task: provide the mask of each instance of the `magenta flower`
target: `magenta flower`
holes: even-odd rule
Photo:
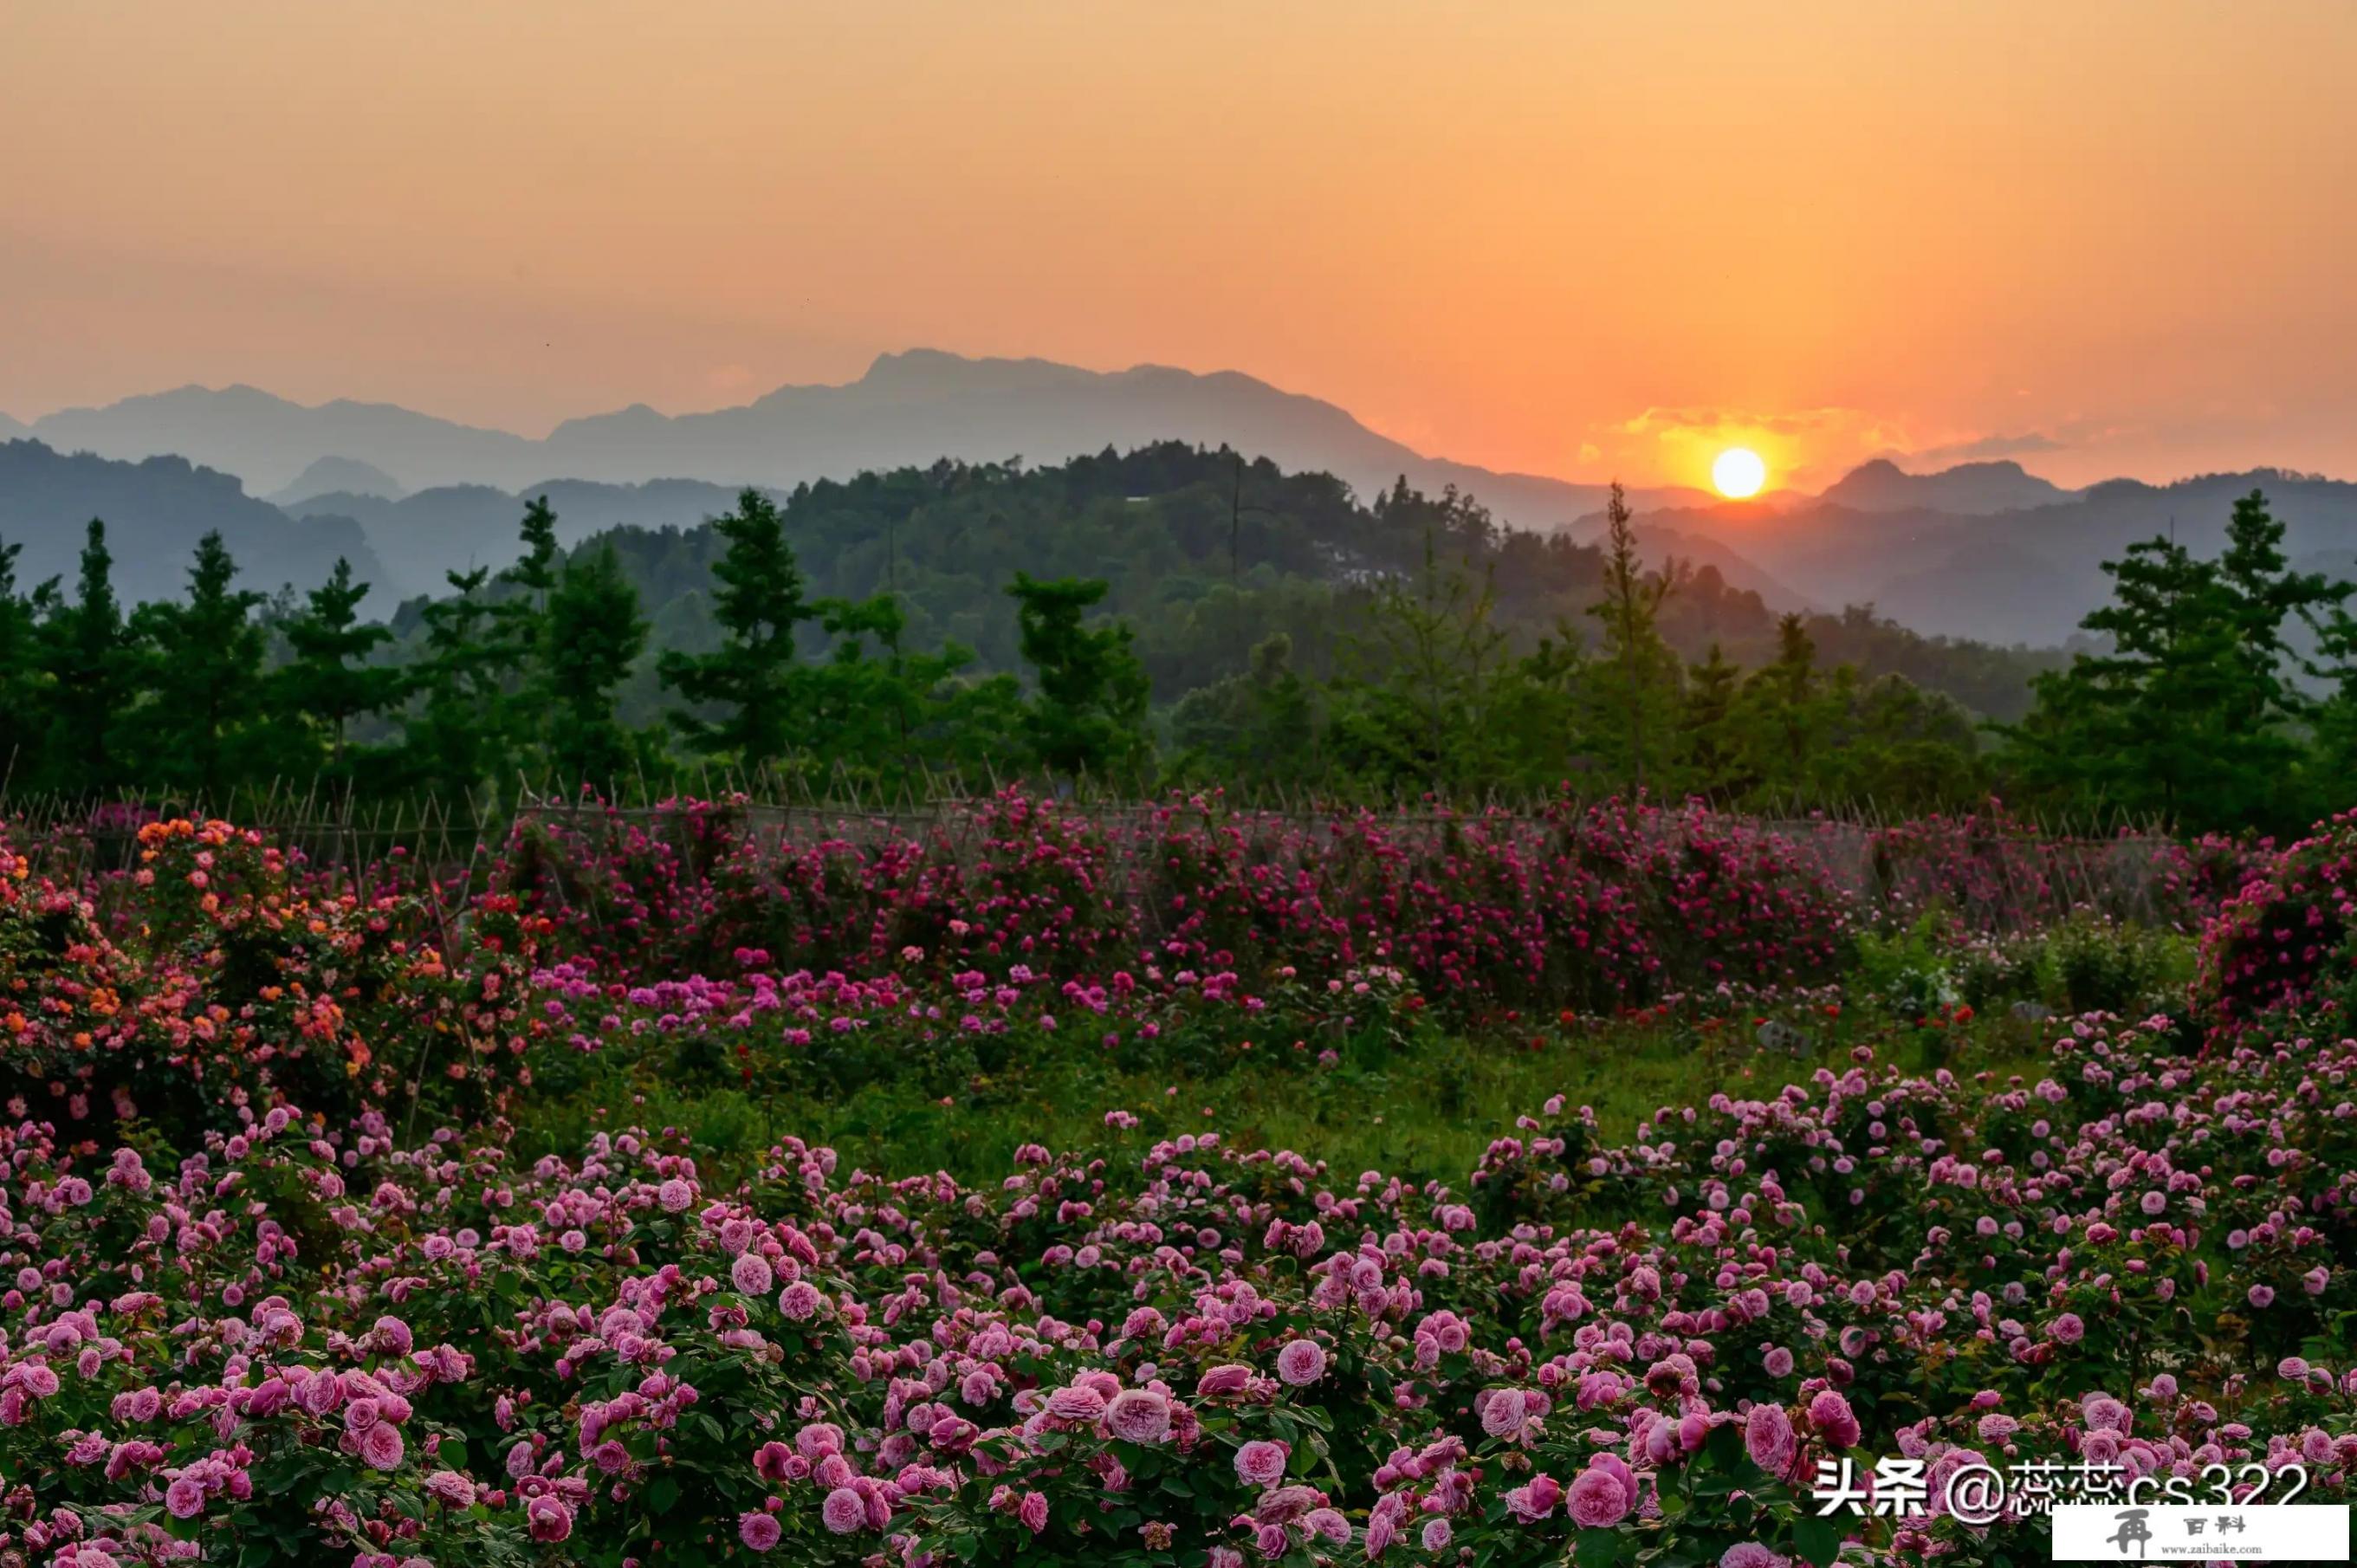
[[[866,1505],[858,1492],[847,1486],[834,1487],[826,1495],[822,1505],[822,1518],[826,1529],[837,1534],[856,1533],[866,1526],[867,1515]]]
[[[1619,1477],[1593,1464],[1576,1477],[1567,1491],[1567,1510],[1573,1521],[1582,1529],[1600,1528],[1616,1524],[1631,1511],[1635,1499]]]
[[[1243,1444],[1234,1456],[1234,1467],[1238,1477],[1248,1484],[1264,1487],[1273,1485],[1284,1477],[1289,1458],[1289,1448],[1283,1443],[1266,1440],[1255,1440]]]
[[[759,1253],[748,1251],[738,1255],[733,1262],[730,1271],[731,1282],[737,1290],[747,1294],[766,1295],[773,1284],[773,1271],[768,1260]]]
[[[1862,1434],[1862,1427],[1846,1398],[1836,1391],[1828,1389],[1820,1392],[1811,1401],[1808,1411],[1812,1427],[1835,1449],[1847,1449],[1857,1445]]]
[[[1117,1393],[1104,1408],[1104,1425],[1112,1435],[1124,1441],[1147,1445],[1163,1443],[1172,1432],[1172,1413],[1169,1401],[1163,1394],[1149,1389],[1131,1388]]]
[[[1303,1338],[1289,1341],[1279,1350],[1276,1359],[1278,1376],[1286,1383],[1296,1387],[1306,1386],[1318,1380],[1325,1371],[1328,1359],[1324,1348],[1315,1340]]]
[[[1791,1420],[1781,1406],[1765,1402],[1752,1405],[1745,1417],[1744,1435],[1747,1450],[1756,1465],[1771,1476],[1781,1479],[1789,1474],[1797,1447],[1796,1434]]]
[[[400,1429],[390,1423],[379,1422],[360,1435],[359,1442],[361,1456],[371,1467],[380,1471],[392,1471],[399,1466],[404,1455],[405,1443]]]
[[[752,1552],[766,1553],[777,1546],[782,1536],[782,1528],[779,1520],[768,1512],[756,1510],[741,1513],[738,1521],[738,1532],[741,1542]]]

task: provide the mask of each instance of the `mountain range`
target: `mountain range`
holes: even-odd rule
[[[562,424],[543,440],[436,418],[396,406],[341,400],[308,407],[251,387],[187,388],[53,413],[33,422],[28,434],[59,449],[130,459],[171,453],[242,477],[254,495],[302,490],[311,467],[331,457],[365,464],[403,490],[467,483],[522,490],[555,477],[624,484],[678,478],[779,488],[937,460],[1060,462],[1070,456],[1172,439],[1265,456],[1286,469],[1329,471],[1367,495],[1401,478],[1435,494],[1449,485],[1476,494],[1501,518],[1533,528],[1552,528],[1603,503],[1605,487],[1488,469],[1426,456],[1369,429],[1339,406],[1235,372],[1203,374],[1153,365],[1104,373],[1034,359],[974,359],[922,349],[881,355],[859,380],[840,385],[788,385],[738,408],[669,416],[643,405]],[[1698,490],[1636,491],[1640,501],[1698,500]]]
[[[1864,604],[1917,631],[1999,644],[2062,645],[2073,636],[2083,617],[2110,597],[2103,565],[2139,541],[2172,535],[2199,556],[2220,553],[2234,499],[2258,489],[2286,527],[2285,552],[2298,567],[2357,581],[2357,484],[2277,470],[2201,476],[2162,486],[2119,478],[2030,505],[1998,510],[1972,503],[2018,483],[2010,474],[1968,476],[1969,484],[1942,484],[1954,473],[1902,478],[1932,481],[1921,493],[1945,496],[1948,510],[1909,499],[1910,489],[1878,475],[1854,488],[1846,478],[1815,499],[1793,500],[1775,508],[1731,501],[1655,508],[1640,516],[1637,528],[1654,551],[1714,561],[1731,582],[1742,581],[1724,563],[1732,554],[1756,575],[1746,582],[1776,606],[1779,588],[1816,608]],[[1575,538],[1599,538],[1605,519],[1594,512],[1572,525]]]
[[[22,547],[13,574],[20,592],[55,575],[70,592],[90,520],[104,521],[117,595],[126,603],[178,596],[185,590],[191,552],[201,534],[217,529],[244,569],[244,585],[269,590],[316,585],[342,556],[367,580],[385,581],[385,569],[359,523],[346,518],[299,519],[246,493],[236,478],[174,456],[150,457],[135,463],[62,454],[36,440],[0,440],[0,542]],[[378,613],[391,612],[390,596],[370,607]]]
[[[976,359],[919,349],[880,356],[856,381],[784,387],[741,407],[673,416],[641,406],[565,423],[539,440],[377,403],[340,401],[308,407],[250,387],[187,388],[20,423],[0,417],[0,438],[27,434],[58,451],[0,469],[0,534],[28,545],[20,580],[70,559],[89,514],[156,541],[162,561],[147,576],[170,587],[204,517],[240,518],[224,532],[263,542],[268,577],[303,583],[328,547],[364,554],[392,596],[433,590],[447,568],[507,562],[524,495],[549,494],[568,542],[611,526],[688,527],[725,509],[745,483],[774,489],[950,458],[1041,463],[1171,439],[1269,457],[1284,469],[1329,471],[1368,497],[1401,479],[1430,493],[1453,486],[1478,498],[1503,522],[1587,539],[1601,533],[1604,487],[1479,467],[1427,456],[1371,430],[1341,408],[1232,371],[1203,374],[1150,365],[1106,373],[1037,360]],[[1878,457],[1813,497],[1790,492],[1741,503],[1680,488],[1631,491],[1645,552],[1709,565],[1774,608],[1834,608],[1864,602],[1915,630],[2005,644],[2061,645],[2108,592],[2100,565],[2135,541],[2171,531],[2199,551],[2217,549],[2233,496],[2262,487],[2288,525],[2287,550],[2303,565],[2357,576],[2357,485],[2267,470],[2156,486],[2123,479],[2070,491],[2007,461],[1971,462],[1921,474]],[[95,457],[139,467],[129,478]]]

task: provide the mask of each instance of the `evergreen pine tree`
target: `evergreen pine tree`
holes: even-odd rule
[[[39,631],[46,691],[42,775],[48,787],[71,792],[104,792],[129,781],[114,739],[116,729],[138,696],[137,656],[112,581],[113,556],[106,547],[104,523],[92,519],[80,559],[75,598],[70,603],[54,603]]]
[[[1668,748],[1678,692],[1680,665],[1658,629],[1661,607],[1677,585],[1675,564],[1655,573],[1642,566],[1623,489],[1615,480],[1609,498],[1604,596],[1588,612],[1603,623],[1601,655],[1591,671],[1591,689],[1597,712],[1596,736],[1617,763],[1620,775],[1639,790],[1648,786],[1650,768],[1658,776],[1660,759]]]
[[[796,643],[797,628],[814,618],[799,566],[784,535],[782,515],[770,499],[750,487],[742,492],[736,510],[712,524],[727,547],[715,566],[714,618],[723,636],[720,649],[704,656],[667,650],[659,664],[662,682],[693,706],[672,712],[671,721],[694,749],[707,756],[729,754],[749,768],[759,768],[785,756],[808,738],[797,727],[804,695]],[[722,716],[709,720],[695,709],[726,709]]]
[[[1041,582],[1019,572],[1006,592],[1017,600],[1020,653],[1033,670],[1037,691],[1024,711],[1023,725],[1034,759],[1052,774],[1112,776],[1129,781],[1151,752],[1146,724],[1149,695],[1148,678],[1134,650],[1134,633],[1125,625],[1087,628],[1084,614],[1106,596],[1107,583],[1068,578]]]
[[[611,546],[576,555],[563,569],[548,603],[548,627],[542,686],[549,699],[549,762],[567,789],[576,785],[609,786],[630,768],[634,752],[628,734],[615,718],[615,693],[644,649],[649,628],[640,610],[639,594],[623,575]]]
[[[282,628],[292,657],[274,673],[274,683],[282,709],[305,720],[324,747],[330,776],[349,781],[348,749],[352,723],[367,714],[387,713],[398,703],[406,681],[403,670],[369,664],[369,655],[393,637],[388,627],[359,620],[358,608],[370,585],[354,582],[349,562],[339,558],[328,581],[307,595],[303,607]]]
[[[143,605],[133,619],[141,629],[152,700],[139,709],[136,729],[142,779],[191,791],[216,811],[228,810],[228,793],[244,773],[242,749],[262,705],[261,676],[266,639],[253,615],[264,595],[232,587],[238,569],[217,530],[200,539],[184,601]]]

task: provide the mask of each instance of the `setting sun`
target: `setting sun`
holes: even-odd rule
[[[1747,499],[1757,494],[1763,486],[1766,477],[1766,465],[1758,454],[1748,448],[1734,447],[1722,452],[1714,462],[1712,473],[1715,485],[1723,495],[1730,499]]]

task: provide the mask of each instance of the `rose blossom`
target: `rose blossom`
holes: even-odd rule
[[[1634,1499],[1618,1477],[1593,1464],[1577,1477],[1567,1490],[1567,1509],[1573,1521],[1583,1529],[1600,1528],[1615,1524],[1629,1513]]]
[[[1249,1484],[1265,1487],[1275,1483],[1285,1475],[1290,1451],[1285,1444],[1265,1440],[1256,1440],[1243,1444],[1235,1455],[1234,1467],[1238,1477]]]
[[[1297,1388],[1316,1382],[1325,1372],[1328,1357],[1322,1346],[1311,1339],[1295,1339],[1286,1343],[1276,1357],[1277,1375],[1285,1382]]]

